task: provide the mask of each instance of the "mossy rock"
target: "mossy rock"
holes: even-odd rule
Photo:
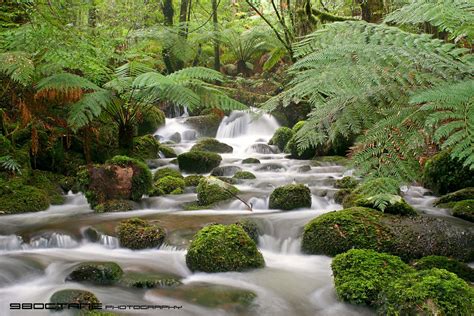
[[[242,160],[242,164],[259,164],[261,163],[259,159],[255,158],[247,158]]]
[[[158,140],[151,135],[146,135],[142,136],[133,138],[133,146],[132,151],[130,156],[142,160],[153,159],[157,159],[159,155],[160,148],[160,144]]]
[[[474,199],[469,199],[471,200],[466,200],[458,202],[456,202],[452,210],[452,215],[459,218],[472,222],[474,222]]]
[[[249,236],[242,227],[234,224],[230,225],[223,225],[217,224],[205,227],[198,232],[193,239],[188,249],[186,256],[186,264],[191,271],[215,272],[238,271],[245,271],[251,269],[264,267],[265,263],[262,254],[259,252],[255,243]]]
[[[444,269],[455,274],[459,277],[463,279],[468,282],[474,282],[474,269],[465,263],[459,261],[455,259],[450,258],[443,256],[427,256],[413,262],[412,266],[418,270],[425,270],[433,268]]]
[[[160,247],[163,243],[165,238],[165,233],[164,229],[157,225],[152,224],[145,220],[137,218],[133,218],[120,222],[117,228],[117,236],[121,246],[127,248],[135,250]]]
[[[109,200],[105,202],[100,204],[98,204],[95,208],[95,212],[97,213],[118,212],[130,211],[137,208],[137,206],[135,202],[128,200]]]
[[[284,152],[290,154],[290,157],[294,159],[305,160],[313,158],[316,154],[316,150],[315,149],[311,147],[306,149],[302,151],[298,150],[297,145],[296,135],[294,135],[287,143],[284,149]]]
[[[53,173],[48,171],[36,170],[32,170],[29,177],[25,180],[25,184],[33,186],[41,190],[46,191],[50,204],[57,205],[63,204],[65,200],[64,193],[59,183],[65,177],[62,175]]]
[[[229,177],[221,176],[216,176],[218,177],[214,177],[228,184],[233,185],[240,183],[239,179]]]
[[[430,189],[437,194],[444,194],[462,189],[468,187],[474,187],[474,170],[467,167],[464,167],[461,161],[450,158],[450,151],[444,151],[437,154],[427,161],[424,167],[423,176],[423,182],[424,186]]]
[[[165,113],[156,107],[151,107],[142,113],[141,118],[137,128],[137,136],[141,136],[149,134],[154,134],[160,126],[165,125]]]
[[[372,305],[376,303],[379,293],[386,284],[391,281],[399,278],[404,274],[412,271],[412,269],[398,257],[389,254],[375,252],[377,251],[362,249],[353,249],[338,255],[333,260],[331,266],[337,295],[342,300],[353,304]]]
[[[182,284],[178,277],[170,275],[155,273],[126,272],[120,282],[123,286],[135,288],[141,288],[145,289],[156,288],[163,288],[174,287],[178,286]]]
[[[198,202],[198,205],[203,206],[210,205],[214,203],[232,198],[238,193],[238,189],[233,186],[218,179],[214,177],[210,177],[208,178],[203,178],[199,183],[196,189]]]
[[[457,202],[465,200],[474,200],[474,187],[469,187],[450,193],[449,193],[439,198],[434,204],[436,206],[451,205]]]
[[[356,206],[360,206],[375,209],[386,213],[405,216],[414,216],[418,215],[414,208],[409,205],[402,197],[398,195],[388,194],[378,194],[373,196],[357,200],[354,202]]]
[[[83,309],[88,309],[91,304],[99,304],[100,302],[98,298],[91,292],[83,290],[73,289],[66,289],[55,292],[50,299],[50,303],[56,304],[67,303],[71,304],[72,303],[78,304],[82,304]]]
[[[299,208],[310,208],[312,203],[311,198],[311,192],[308,187],[302,184],[291,184],[276,188],[270,195],[269,206],[270,209],[274,209],[291,210]]]
[[[391,243],[392,235],[381,219],[384,215],[380,212],[371,209],[359,207],[351,208],[327,213],[319,216],[309,222],[304,228],[302,243],[302,248],[303,252],[309,254],[328,255],[333,256],[347,251],[353,248],[362,249],[371,249],[383,252]]]
[[[160,144],[159,151],[165,158],[173,158],[177,157],[177,155],[173,148],[170,147],[166,145],[162,144]]]
[[[382,315],[471,315],[474,308],[474,289],[461,279],[454,274],[443,269],[438,269],[434,268],[429,270],[423,270],[403,275],[399,278],[387,283],[384,287],[379,300],[378,313]]]
[[[238,171],[234,174],[233,178],[238,179],[256,179],[256,177],[252,172],[246,171]]]
[[[50,201],[46,192],[33,186],[25,185],[19,180],[12,180],[6,181],[0,179],[0,214],[13,214],[31,212],[36,212],[45,210],[50,206]]]
[[[336,180],[335,185],[336,188],[343,189],[353,189],[358,186],[358,182],[354,177],[346,176],[341,179]]]
[[[164,177],[169,176],[177,178],[184,178],[179,170],[172,168],[168,167],[164,167],[159,169],[154,173],[153,180],[156,181]]]
[[[259,232],[258,227],[255,222],[249,219],[242,219],[235,223],[237,225],[241,226],[251,239],[258,245],[259,236]]]
[[[191,151],[201,151],[219,153],[232,153],[233,151],[233,147],[219,141],[213,138],[201,138],[191,149]]]
[[[198,186],[200,181],[205,177],[201,175],[191,175],[184,178],[184,179],[186,187],[194,187]]]
[[[186,119],[186,123],[196,130],[200,136],[207,137],[215,137],[221,121],[222,120],[222,116],[215,113],[212,113],[207,115],[193,116]]]
[[[344,200],[348,196],[351,194],[352,190],[350,189],[341,189],[336,192],[335,191],[334,197],[334,201],[339,204],[342,204]]]
[[[197,151],[189,151],[191,152],[184,153],[178,156],[178,162],[180,170],[188,172],[199,173],[207,173],[221,164],[222,157],[216,153]]]
[[[286,145],[293,136],[294,134],[293,130],[287,127],[279,127],[275,132],[273,136],[269,142],[269,145],[273,145],[277,146],[280,150],[280,151],[284,151]]]
[[[232,165],[226,165],[224,166],[219,166],[215,168],[211,171],[211,175],[213,176],[220,177],[230,177],[234,175],[237,172],[242,170],[240,167]]]
[[[87,263],[82,263],[73,270],[68,276],[66,280],[70,281],[79,282],[86,282],[98,285],[112,285],[118,282],[121,278],[123,274],[121,267],[117,264],[113,262],[85,262]]]
[[[185,182],[183,178],[181,177],[166,176],[162,178],[161,178],[155,182],[155,186],[159,191],[164,193],[165,194],[178,194],[180,191],[182,194],[185,187]]]

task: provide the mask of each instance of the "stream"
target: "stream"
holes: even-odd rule
[[[302,228],[307,222],[321,214],[343,208],[332,199],[335,192],[334,181],[352,172],[344,167],[325,162],[288,159],[274,147],[265,145],[279,126],[274,117],[257,113],[234,111],[221,122],[216,138],[234,148],[232,154],[222,154],[222,166],[235,166],[254,173],[257,178],[236,185],[241,192],[239,196],[253,204],[254,211],[250,212],[242,202],[235,200],[221,202],[212,210],[184,211],[181,204],[196,200],[196,195],[188,187],[184,194],[142,199],[139,211],[97,214],[91,210],[82,194],[67,194],[65,205],[53,206],[42,212],[2,216],[0,223],[0,315],[22,315],[22,312],[9,311],[9,302],[48,302],[53,293],[62,289],[86,289],[94,293],[103,304],[143,304],[182,305],[182,310],[166,310],[147,312],[122,312],[123,315],[280,315],[335,315],[372,315],[372,310],[339,302],[336,297],[330,269],[331,258],[326,256],[303,255],[300,250]],[[204,284],[211,287],[230,286],[254,292],[257,296],[249,309],[237,309],[226,306],[211,308],[194,303],[170,292],[166,296],[156,290],[132,289],[119,286],[96,286],[64,281],[66,277],[79,262],[92,261],[115,261],[126,271],[143,271],[178,275],[185,286]],[[191,273],[185,263],[186,248],[194,233],[208,223],[233,223],[245,217],[251,217],[260,229],[259,246],[266,263],[266,268],[246,272],[206,273]],[[136,251],[120,248],[113,229],[121,220],[137,216],[158,222],[167,230],[167,240],[161,248]],[[312,208],[287,212],[268,210],[268,197],[275,187],[293,182],[306,184],[312,191]],[[195,142],[196,132],[184,124],[187,115],[166,119],[166,125],[155,132],[163,143],[178,132],[182,139],[180,143],[171,145],[178,154],[188,151]],[[441,212],[430,207],[434,199],[419,187],[409,187],[406,200],[428,212]],[[259,158],[262,164],[242,164],[242,158]],[[169,159],[162,158],[156,161],[156,165],[173,166]],[[99,232],[97,238],[90,238],[90,226]],[[27,315],[51,315],[43,311],[34,311]],[[55,315],[68,315],[68,311],[51,313]]]

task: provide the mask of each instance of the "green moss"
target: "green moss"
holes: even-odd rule
[[[68,275],[67,280],[77,282],[86,282],[98,285],[111,285],[117,283],[123,275],[123,272],[119,265],[113,262],[85,262],[87,263],[82,263],[78,266]]]
[[[468,187],[474,187],[474,170],[470,169],[467,167],[463,167],[462,162],[451,158],[449,151],[443,151],[434,156],[425,163],[423,174],[423,184],[437,194],[445,194],[449,192],[453,192]]]
[[[386,213],[407,216],[414,216],[418,215],[414,208],[409,205],[403,198],[397,195],[389,194],[377,194],[370,197],[358,199],[353,203],[357,206],[367,207],[381,211]]]
[[[57,174],[47,171],[36,170],[32,170],[31,174],[25,182],[25,184],[33,186],[41,190],[46,191],[50,204],[56,205],[63,204],[65,200],[61,186],[59,184],[60,180],[64,177],[61,175]]]
[[[342,204],[345,198],[351,194],[352,190],[348,189],[341,189],[334,193],[334,199],[336,203]]]
[[[135,137],[133,141],[133,147],[131,155],[134,159],[135,158],[143,160],[152,159],[156,159],[159,157],[159,153],[161,146],[157,139],[150,135],[143,135],[145,136]]]
[[[195,236],[188,249],[186,256],[186,263],[189,269],[193,271],[214,272],[239,271],[244,271],[250,269],[264,267],[265,263],[262,255],[258,250],[255,243],[239,225],[210,225],[200,230]]]
[[[184,178],[180,178],[171,176],[166,176],[162,178],[155,182],[155,187],[162,191],[165,194],[169,194],[173,192],[177,193],[176,190],[180,190],[182,194],[185,186]]]
[[[385,224],[381,222],[382,213],[371,209],[355,207],[339,211],[335,211],[324,214],[310,221],[304,228],[302,243],[302,251],[309,254],[321,254],[334,256],[354,248],[361,249],[371,249],[384,252],[391,243],[392,236]]]
[[[377,300],[378,294],[387,283],[402,276],[403,274],[411,271],[411,268],[398,257],[384,253],[379,253],[373,250],[357,249],[353,249],[338,255],[333,260],[331,266],[333,273],[336,290],[338,297],[342,300],[350,303],[357,304],[374,305]]]
[[[157,129],[161,126],[165,124],[165,113],[156,107],[152,107],[144,112],[142,114],[140,123],[138,124],[137,133],[138,136],[142,136],[147,134],[151,134],[155,133]]]
[[[62,290],[55,292],[51,297],[49,302],[57,304],[64,303],[71,303],[84,304],[83,307],[85,309],[89,308],[89,304],[96,304],[100,303],[97,297],[92,293],[88,291],[83,290],[71,289]]]
[[[471,200],[466,200],[455,203],[455,204],[452,210],[452,214],[453,216],[458,217],[471,222],[474,222],[474,199],[469,199]]]
[[[435,205],[440,205],[447,204],[464,200],[467,200],[474,199],[474,187],[469,187],[450,193],[449,193],[439,198],[434,204]]]
[[[213,177],[203,178],[199,183],[196,189],[198,202],[198,205],[203,206],[210,205],[217,202],[229,199],[233,197],[238,193],[238,189],[233,186]]]
[[[424,270],[417,272],[407,274],[387,284],[381,294],[378,312],[384,315],[471,315],[474,308],[474,288],[470,287],[466,282],[459,278],[454,274],[445,270],[436,268],[429,270]]]
[[[117,228],[117,235],[121,246],[126,248],[135,249],[157,248],[157,247],[161,246],[165,238],[165,231],[160,226],[152,224],[142,219],[137,218],[133,218],[120,222]]]
[[[242,160],[242,164],[260,164],[260,160],[255,158],[247,158]]]
[[[184,171],[188,172],[199,173],[207,173],[209,172],[220,164],[222,159],[221,156],[215,153],[208,152],[194,151],[189,151],[191,152],[184,153],[178,156],[178,160],[179,168]]]
[[[177,178],[183,178],[183,177],[180,171],[173,168],[167,167],[163,167],[165,168],[161,168],[156,171],[153,177],[153,180],[156,181],[164,177],[169,176]]]
[[[270,195],[269,206],[270,209],[275,209],[290,210],[300,208],[311,208],[311,192],[308,187],[302,184],[291,184],[276,188]]]
[[[98,204],[95,208],[95,212],[97,213],[114,212],[121,212],[133,210],[135,208],[134,203],[128,200],[109,200],[105,202],[100,204]]]
[[[24,185],[20,180],[0,180],[0,214],[11,214],[42,211],[49,207],[50,201],[46,191],[28,185]]]
[[[191,151],[201,151],[219,153],[230,153],[234,152],[232,147],[213,138],[201,138],[191,149]]]
[[[162,155],[166,158],[173,158],[177,157],[177,155],[174,150],[174,149],[166,145],[160,144],[160,146],[159,150]]]
[[[413,266],[418,270],[425,270],[433,268],[444,269],[450,272],[455,273],[459,277],[469,282],[474,282],[474,270],[467,264],[454,259],[442,256],[426,256],[412,263]]]
[[[256,179],[256,176],[252,173],[248,171],[238,171],[234,174],[233,178],[238,179]]]
[[[196,186],[199,184],[200,180],[204,178],[202,175],[191,175],[184,178],[184,179],[186,187],[193,186],[195,187]]]
[[[336,188],[343,189],[353,189],[358,186],[358,182],[354,177],[346,176],[341,179],[336,180],[335,185]]]
[[[257,244],[258,244],[258,238],[259,236],[258,227],[255,222],[249,219],[243,219],[234,224],[241,226],[251,239]]]
[[[279,127],[275,132],[269,143],[269,145],[275,145],[281,150],[279,151],[284,151],[286,145],[293,136],[294,134],[293,130],[287,127]]]
[[[120,282],[123,285],[127,287],[140,288],[148,289],[153,288],[162,288],[175,287],[182,284],[178,277],[170,275],[155,273],[147,273],[127,272],[123,277]]]
[[[311,147],[304,150],[298,150],[297,146],[297,142],[296,135],[294,135],[287,143],[284,149],[284,153],[289,153],[291,158],[296,159],[305,160],[310,159],[314,157],[316,153],[315,149]]]

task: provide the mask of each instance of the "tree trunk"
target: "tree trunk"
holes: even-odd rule
[[[129,124],[123,124],[119,125],[119,147],[123,149],[131,149],[133,146],[133,140],[135,129],[133,125]]]
[[[219,29],[218,25],[218,21],[217,10],[218,9],[217,0],[212,0],[212,16],[214,31],[214,68],[216,71],[220,71],[221,64],[220,61],[220,50],[219,39],[216,38]]]
[[[165,19],[164,22],[165,26],[173,26],[173,22],[174,10],[172,0],[164,0],[162,4],[162,11]],[[171,52],[169,48],[164,48],[162,52],[163,59],[168,73],[172,73],[175,71],[172,60],[172,56]]]

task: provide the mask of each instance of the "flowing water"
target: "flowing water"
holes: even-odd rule
[[[350,172],[343,167],[328,163],[324,164],[313,161],[289,160],[274,147],[266,145],[279,123],[272,117],[256,113],[234,111],[221,122],[216,138],[234,147],[234,153],[223,155],[221,166],[232,166],[253,172],[258,179],[245,181],[237,186],[241,192],[240,197],[253,204],[254,211],[250,212],[241,201],[228,201],[220,203],[213,210],[184,211],[181,204],[196,200],[196,194],[189,190],[181,195],[147,198],[142,201],[140,210],[116,213],[94,214],[81,194],[69,194],[64,205],[51,207],[43,212],[0,217],[0,315],[9,315],[9,302],[47,302],[53,293],[62,289],[86,289],[95,293],[103,304],[157,304],[182,305],[184,309],[149,312],[163,315],[371,315],[371,310],[342,303],[337,300],[332,280],[329,257],[304,255],[300,251],[302,227],[310,220],[328,211],[342,209],[333,199],[335,180]],[[77,263],[91,261],[115,261],[126,271],[141,271],[163,273],[179,276],[185,287],[203,284],[220,289],[223,285],[253,291],[257,296],[249,309],[234,309],[224,304],[214,308],[203,306],[182,298],[178,290],[171,290],[165,295],[158,290],[135,290],[118,286],[94,286],[65,281],[66,277]],[[259,246],[266,263],[266,268],[246,272],[208,273],[192,273],[185,265],[186,248],[194,233],[210,222],[231,223],[245,217],[251,217],[260,229]],[[137,216],[158,221],[168,232],[166,244],[159,249],[135,251],[121,248],[114,234],[114,228],[120,220]],[[275,187],[293,182],[304,183],[310,187],[312,194],[312,208],[285,212],[268,210],[268,197]],[[180,134],[182,142],[172,145],[177,153],[185,152],[195,143],[197,133],[185,124],[185,116],[166,119],[166,126],[155,132],[162,141],[167,141]],[[432,212],[430,197],[426,197],[419,187],[410,190],[410,201]],[[259,158],[262,164],[241,164],[242,158]],[[162,158],[158,165],[172,165],[169,159]],[[127,311],[121,313],[137,315],[148,313]],[[49,315],[45,312],[38,311],[27,315]],[[22,315],[20,311],[10,315]]]

